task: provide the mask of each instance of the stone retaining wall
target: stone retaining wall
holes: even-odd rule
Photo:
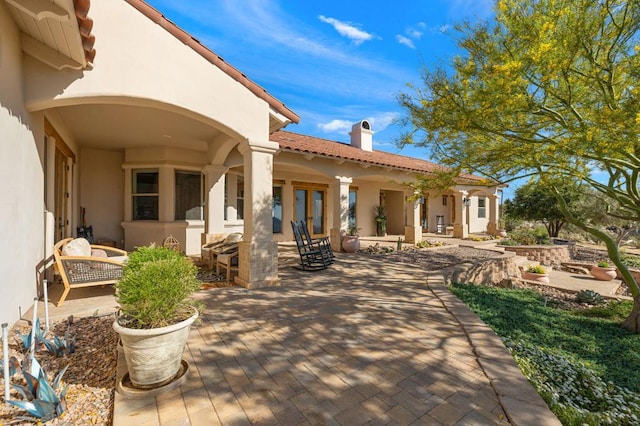
[[[540,265],[550,266],[559,265],[563,262],[567,262],[571,260],[568,246],[558,245],[548,246],[536,245],[534,246],[504,246],[505,250],[527,258],[528,260],[542,264]]]

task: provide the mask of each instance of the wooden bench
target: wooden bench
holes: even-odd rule
[[[113,247],[97,245],[90,245],[88,241],[82,238],[75,239],[69,238],[62,240],[55,244],[53,253],[56,267],[64,286],[64,290],[56,306],[62,306],[71,288],[76,288],[114,284],[122,277],[123,266],[127,256],[127,252]]]

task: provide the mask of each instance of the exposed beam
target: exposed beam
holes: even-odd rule
[[[47,0],[5,0],[11,5],[17,9],[37,20],[40,21],[44,19],[49,18],[63,22],[68,21],[71,16],[68,11],[52,2]]]
[[[25,53],[58,70],[61,70],[67,68],[78,70],[85,68],[82,64],[62,54],[30,36],[23,33],[22,36],[22,49]]]

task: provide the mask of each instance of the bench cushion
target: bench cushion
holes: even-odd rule
[[[91,252],[92,250],[90,244],[86,239],[82,238],[77,238],[72,240],[65,245],[62,250],[62,256],[81,256],[90,257],[92,253]]]

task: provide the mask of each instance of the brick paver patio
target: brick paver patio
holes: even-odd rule
[[[372,424],[480,425],[489,424],[559,424],[517,368],[496,335],[447,290],[438,275],[431,276],[408,265],[379,262],[364,257],[339,255],[337,262],[326,271],[302,272],[285,265],[281,266],[282,287],[248,290],[239,287],[205,290],[199,295],[206,305],[201,323],[192,328],[185,356],[190,365],[190,379],[179,388],[156,397],[135,400],[116,395],[113,425],[197,425],[302,424],[353,425]]]

